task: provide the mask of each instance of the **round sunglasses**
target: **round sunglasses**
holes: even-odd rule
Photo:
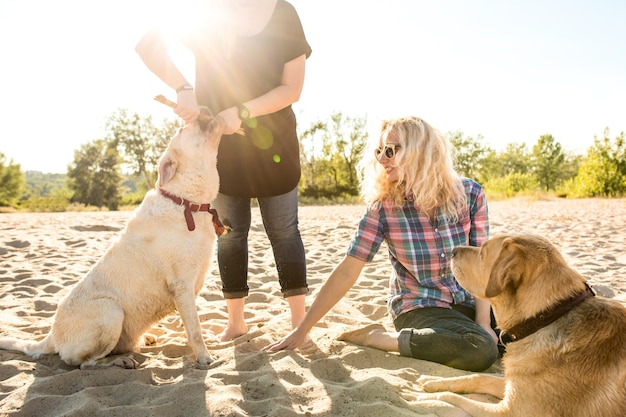
[[[377,158],[379,158],[381,154],[384,154],[387,159],[391,159],[395,157],[397,148],[401,148],[401,146],[397,144],[388,144],[383,147],[376,148],[374,152],[375,152],[376,159]]]

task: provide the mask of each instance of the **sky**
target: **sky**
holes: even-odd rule
[[[612,139],[626,129],[626,2],[620,0],[290,0],[297,10],[313,52],[307,63],[304,90],[294,109],[302,128],[339,111],[345,116],[367,118],[369,135],[376,136],[381,119],[417,115],[445,133],[459,131],[470,137],[482,136],[486,145],[501,151],[509,143],[527,143],[530,149],[544,133],[552,135],[566,150],[583,154],[608,127]],[[170,31],[183,30],[194,16],[194,0],[0,0],[0,152],[23,169],[64,174],[79,146],[103,137],[105,120],[120,108],[152,117],[155,121],[175,117],[170,109],[152,100],[159,93],[175,100],[175,93],[146,68],[133,49],[142,35],[156,21]],[[192,59],[183,51],[176,54],[184,73],[193,81]]]

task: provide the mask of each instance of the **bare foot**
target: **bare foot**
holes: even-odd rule
[[[248,333],[248,326],[244,324],[241,326],[227,327],[220,333],[216,336],[221,340],[219,341],[225,342],[233,340],[243,335]]]
[[[359,345],[364,346],[370,346],[369,341],[372,335],[377,334],[385,333],[386,331],[385,327],[380,324],[371,324],[363,328],[356,330],[345,332],[338,336],[337,340],[341,341],[345,341]]]

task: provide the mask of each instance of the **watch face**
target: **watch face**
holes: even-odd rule
[[[239,117],[242,121],[243,120],[249,119],[250,115],[250,114],[249,110],[245,107],[243,107],[243,106],[239,108]]]

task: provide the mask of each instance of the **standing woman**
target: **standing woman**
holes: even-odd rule
[[[460,286],[452,274],[450,256],[454,247],[464,245],[480,246],[488,237],[488,215],[486,198],[480,185],[469,179],[460,177],[453,168],[451,144],[441,133],[416,116],[383,122],[380,137],[374,141],[361,162],[363,178],[361,192],[368,206],[348,247],[347,253],[328,278],[301,323],[285,338],[266,347],[268,351],[297,348],[307,342],[309,331],[347,292],[357,280],[366,262],[371,261],[383,242],[387,244],[392,269],[389,284],[388,308],[397,331],[389,332],[380,323],[342,334],[338,339],[407,356],[439,363],[464,370],[481,371],[491,366],[498,356],[495,333],[491,327],[490,305],[486,301],[474,298]]]
[[[220,177],[220,192],[213,204],[223,221],[232,230],[218,239],[218,263],[229,316],[228,325],[220,335],[221,341],[231,340],[248,332],[244,317],[245,298],[248,294],[248,235],[251,223],[251,198],[257,199],[265,229],[273,249],[281,290],[290,307],[292,328],[299,323],[305,312],[305,295],[307,290],[305,253],[298,225],[298,200],[297,187],[300,176],[299,144],[296,132],[296,119],[291,105],[299,100],[304,80],[306,59],[311,53],[298,14],[291,4],[284,0],[211,0],[207,6],[207,17],[181,41],[193,52],[195,59],[195,87],[182,75],[168,55],[168,43],[158,31],[150,31],[137,43],[136,50],[148,68],[177,92],[177,105],[174,111],[189,124],[199,115],[198,105],[206,106],[214,113],[223,117],[227,125],[218,151],[218,169]]]

